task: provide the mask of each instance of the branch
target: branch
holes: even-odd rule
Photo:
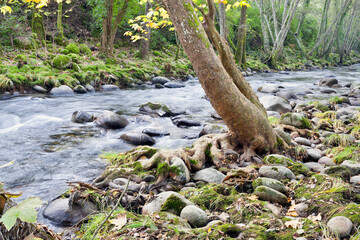
[[[209,8],[208,17],[213,20],[215,19],[215,14],[216,10],[215,8],[215,4],[213,0],[207,0],[208,6]]]
[[[121,195],[116,203],[113,208],[104,220],[99,226],[94,233],[91,239],[91,240],[95,240],[94,239],[99,231],[106,222],[108,221],[112,214],[116,209],[120,203],[128,188],[129,183],[130,181],[130,177],[129,177],[125,188]]]
[[[195,8],[200,11],[203,16],[205,17],[206,14],[205,13],[204,8],[201,7],[197,5],[193,2],[192,3],[194,8]]]

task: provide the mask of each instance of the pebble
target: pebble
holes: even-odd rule
[[[198,207],[193,205],[190,205],[183,208],[179,216],[185,219],[192,225],[196,227],[201,227],[205,226],[208,222],[208,217],[204,211]]]

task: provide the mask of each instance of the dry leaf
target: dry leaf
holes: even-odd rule
[[[286,214],[286,216],[290,216],[297,217],[298,215],[298,213],[296,211],[296,206],[295,201],[291,201],[291,205],[292,204],[288,210]]]
[[[115,230],[120,230],[127,222],[126,214],[124,213],[120,214],[119,214],[116,219],[114,219],[110,220],[110,223],[114,225],[115,225],[114,231]]]
[[[316,216],[311,215],[307,218],[309,219],[315,223],[320,222],[322,220],[321,213],[320,213]]]
[[[285,227],[290,228],[298,229],[303,227],[303,222],[295,219],[295,220],[285,222]]]
[[[259,198],[257,197],[259,196],[253,195],[249,197],[246,198],[250,200],[255,200]]]
[[[207,232],[210,233],[211,231],[211,227],[210,227]]]

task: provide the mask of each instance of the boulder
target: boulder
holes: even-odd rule
[[[174,176],[171,177],[176,181],[178,181],[182,183],[186,183],[190,181],[190,172],[186,165],[182,159],[178,157],[175,157],[171,159],[170,163],[170,167],[175,167],[179,170],[178,171]]]
[[[109,129],[120,129],[126,127],[129,123],[127,119],[113,112],[107,111],[104,112],[104,113],[97,116],[96,117],[95,123],[97,126]]]
[[[281,114],[289,112],[293,109],[292,108],[288,102],[282,98],[281,97],[273,96],[264,96],[263,98],[262,96],[259,100],[263,105],[267,111],[275,111]]]
[[[168,78],[159,76],[158,77],[154,77],[151,81],[152,84],[159,84],[163,85],[168,82],[170,82],[170,80]]]
[[[85,87],[88,92],[95,92],[95,88],[91,85],[90,84],[86,84],[86,86]]]
[[[324,166],[317,162],[308,162],[303,164],[309,169],[314,172],[321,172],[324,168]]]
[[[335,78],[325,78],[321,80],[320,81],[318,85],[321,86],[331,87],[336,84],[338,84],[338,80]]]
[[[287,113],[283,115],[282,115],[280,119],[280,124],[290,125],[295,127],[298,128],[304,129],[306,128],[311,129],[311,125],[308,119],[301,114],[299,113]]]
[[[259,186],[254,190],[254,194],[259,197],[259,199],[278,203],[282,205],[286,205],[288,202],[288,200],[286,196],[278,191],[275,190],[266,186]]]
[[[61,70],[66,69],[70,67],[72,62],[72,58],[70,56],[66,55],[57,55],[53,60],[53,67]]]
[[[86,112],[80,111],[75,111],[72,115],[71,121],[75,123],[79,123],[92,122],[94,120],[93,117],[93,116]]]
[[[312,145],[311,141],[305,138],[301,137],[296,137],[294,140],[296,143],[307,146],[311,146]]]
[[[101,88],[103,91],[114,91],[119,90],[119,87],[115,85],[109,84],[104,84],[106,85],[102,85]]]
[[[212,168],[206,168],[195,173],[194,177],[192,178],[196,181],[202,181],[210,183],[215,183],[220,184],[223,180],[225,177],[225,175],[217,170]]]
[[[44,88],[38,85],[35,85],[33,88],[33,90],[39,93],[46,94],[47,92],[48,91]]]
[[[319,164],[331,166],[335,166],[336,164],[333,159],[330,158],[326,156],[322,157],[318,160],[318,162]]]
[[[92,214],[98,210],[95,204],[85,199],[81,204],[75,204],[70,207],[69,199],[65,198],[60,198],[54,200],[50,202],[48,206],[46,206],[43,212],[43,216],[48,219],[49,219],[57,225],[67,227],[72,226],[84,220],[88,215]]]
[[[200,133],[199,132],[199,137],[206,135],[211,134],[225,133],[227,130],[227,126],[223,126],[215,124],[205,124],[202,129]]]
[[[254,189],[255,189],[260,186],[265,186],[273,189],[280,192],[285,193],[286,193],[286,189],[285,185],[281,182],[277,180],[272,178],[260,177],[256,179],[252,182],[252,185]]]
[[[142,133],[126,133],[124,134],[119,138],[131,144],[136,145],[147,145],[151,146],[155,144],[156,142],[153,138],[146,134]]]
[[[86,88],[80,85],[76,85],[78,86],[75,86],[73,90],[75,93],[82,94],[87,93],[87,92]]]
[[[169,132],[165,130],[161,130],[153,128],[146,128],[144,129],[143,129],[142,133],[146,134],[152,137],[157,136],[159,137],[171,135],[170,134]]]
[[[353,228],[353,224],[351,220],[346,217],[342,216],[338,216],[332,218],[328,221],[327,226],[330,230],[341,238],[349,237],[352,229]]]
[[[181,88],[185,87],[185,84],[184,84],[180,82],[168,82],[163,85],[163,86],[167,88]]]
[[[321,171],[322,174],[326,174],[332,176],[339,177],[345,180],[349,180],[351,175],[351,174],[350,170],[346,167],[342,166],[333,166],[325,168]]]
[[[208,222],[208,218],[204,210],[203,210],[196,206],[192,205],[191,205],[183,208],[180,214],[181,217],[185,219],[193,226],[197,227],[201,227],[205,226]]]
[[[273,178],[278,180],[285,179],[295,179],[295,176],[293,172],[289,169],[284,166],[262,166],[259,170],[260,175],[261,175],[268,178]]]
[[[288,91],[280,91],[276,93],[276,96],[283,98],[287,100],[293,99],[297,99],[297,97],[295,93]]]
[[[309,149],[306,149],[308,157],[309,160],[312,161],[318,161],[322,156],[322,152],[320,150],[311,148],[307,148]]]
[[[57,96],[70,96],[74,95],[74,91],[69,87],[65,85],[61,85],[61,86],[53,88],[50,92],[50,95]]]
[[[351,174],[351,176],[357,175],[360,174],[360,163],[355,161],[347,160],[346,160],[342,162],[341,166],[343,166],[349,169]]]
[[[349,96],[353,97],[360,98],[360,82],[356,82],[352,83],[350,87],[350,91]]]
[[[257,89],[257,91],[264,93],[276,93],[280,91],[279,87],[274,85],[270,85],[269,84],[262,86]]]

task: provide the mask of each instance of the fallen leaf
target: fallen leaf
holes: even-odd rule
[[[255,200],[259,198],[257,197],[259,196],[253,195],[249,197],[246,198],[250,200]]]
[[[308,220],[309,219],[315,223],[320,222],[322,220],[321,213],[320,213],[316,216],[312,215],[308,216]]]
[[[290,216],[297,217],[298,215],[298,213],[296,211],[296,206],[295,201],[291,201],[291,205],[292,204],[288,210],[286,214],[286,216]]]
[[[211,226],[208,230],[208,233],[212,232],[211,231]]]
[[[296,219],[294,220],[285,222],[285,227],[290,228],[298,229],[303,227],[303,222]]]
[[[116,219],[114,219],[110,220],[110,223],[114,225],[115,225],[114,231],[115,230],[120,230],[127,222],[126,214],[124,213],[120,214],[119,214]]]

